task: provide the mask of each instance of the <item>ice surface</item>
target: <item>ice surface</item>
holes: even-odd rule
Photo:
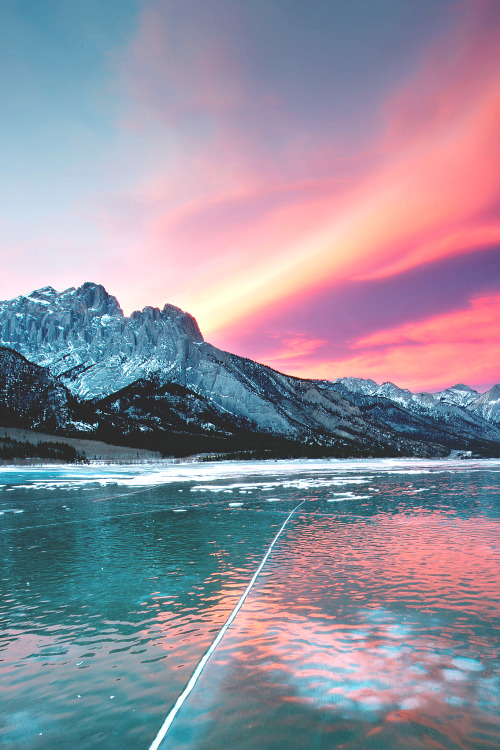
[[[160,462],[156,464],[110,466],[109,464],[96,462],[88,466],[71,466],[55,469],[52,465],[22,468],[22,474],[29,483],[18,487],[44,489],[81,487],[87,483],[98,483],[103,486],[110,484],[138,487],[156,486],[177,482],[198,482],[196,489],[211,488],[215,491],[231,489],[247,489],[283,486],[294,488],[337,485],[372,482],[376,473],[414,475],[464,470],[464,462],[460,460],[429,461],[422,459],[337,460],[299,460],[194,462],[190,461]],[[491,459],[487,461],[467,461],[467,471],[476,471],[485,469],[500,471],[500,460]],[[20,467],[1,467],[0,475],[7,484],[10,475],[20,474]],[[216,486],[214,481],[227,481],[232,483]],[[298,475],[308,474],[307,478]]]
[[[59,533],[31,532],[43,514],[52,527],[77,522],[79,531],[59,536],[68,546],[69,591],[92,589],[95,580],[121,580],[114,556],[122,549],[133,564],[122,587],[125,594],[138,560],[144,555],[144,574],[138,575],[137,614],[140,640],[148,638],[141,602],[151,600],[151,642],[160,648],[161,670],[152,665],[144,695],[144,715],[152,715],[151,697],[168,682],[168,670],[181,640],[175,628],[183,627],[187,645],[181,659],[188,680],[200,633],[189,634],[194,610],[210,628],[230,600],[214,603],[213,591],[236,596],[255,568],[250,554],[261,560],[260,543],[249,553],[260,522],[265,543],[293,506],[289,501],[307,499],[286,532],[286,542],[277,546],[261,584],[267,597],[263,608],[260,590],[254,590],[258,626],[246,658],[262,662],[262,686],[280,685],[293,703],[286,717],[290,727],[312,708],[333,721],[367,724],[398,711],[437,716],[445,704],[481,716],[500,706],[500,683],[496,658],[486,658],[482,621],[475,642],[447,637],[460,618],[447,614],[445,592],[456,572],[454,555],[443,556],[445,549],[431,538],[429,555],[409,571],[432,576],[442,573],[438,586],[424,585],[422,599],[406,602],[407,583],[395,556],[412,563],[412,548],[418,548],[422,517],[439,531],[451,521],[451,541],[456,544],[458,521],[451,510],[452,495],[458,509],[462,488],[478,487],[485,495],[473,496],[475,520],[482,523],[490,505],[500,461],[313,461],[196,463],[188,461],[128,466],[8,467],[0,476],[7,485],[0,494],[7,508],[1,508],[3,529],[27,524],[26,540],[58,541]],[[210,563],[217,561],[225,578],[211,578],[205,611],[189,598],[185,612],[171,602],[172,591],[202,591],[204,553]],[[484,605],[489,589],[479,590],[477,555],[469,554],[470,534],[466,532],[464,557],[474,565],[475,576],[458,580],[459,595],[466,580],[482,594],[465,602],[473,610]],[[128,660],[130,706],[138,693],[136,687],[146,658],[130,645],[123,658]],[[82,681],[93,676],[87,656],[70,695],[76,704],[88,700]],[[10,534],[13,554],[40,564],[39,553]],[[118,687],[124,680],[104,688],[102,704],[123,706],[124,698]],[[207,679],[216,701],[219,697],[221,663],[215,659]],[[232,667],[239,676],[245,667],[239,648],[230,651],[226,676]],[[244,609],[234,625],[241,623],[244,647],[251,633],[249,611]],[[132,515],[131,521],[101,525],[107,532],[96,540],[96,521]],[[130,638],[133,606],[125,611],[122,638]],[[103,559],[87,559],[87,544],[97,541]],[[272,607],[278,581],[283,581],[282,607]],[[246,727],[247,695],[242,692],[240,729]],[[213,546],[207,546],[206,519],[213,520]],[[223,587],[242,569],[243,585]],[[158,725],[165,709],[160,696],[154,709]],[[443,486],[444,515],[433,513]],[[82,648],[70,656],[72,665],[81,664]],[[143,513],[158,513],[155,520],[138,523]],[[54,578],[62,597],[67,596],[60,584],[59,567]],[[190,566],[180,564],[178,554],[182,547]],[[110,602],[118,601],[117,588],[110,587]],[[381,607],[384,598],[393,603],[394,611]],[[346,576],[338,564],[344,549]],[[6,517],[26,507],[25,517]],[[171,532],[177,544],[161,543]],[[246,528],[240,545],[234,533]],[[345,617],[351,606],[360,617]],[[30,598],[35,580],[28,575],[22,581],[31,581]],[[119,502],[92,505],[115,497]],[[294,585],[301,596],[287,595]],[[26,642],[27,654],[33,653],[32,642]],[[170,706],[182,688],[165,702]],[[454,485],[448,474],[460,474]],[[368,518],[366,536],[359,533]],[[324,549],[315,543],[325,535]],[[436,489],[420,498],[418,491]],[[316,569],[318,585],[310,583]],[[7,487],[18,494],[4,496]],[[203,697],[201,688],[192,703]],[[343,507],[326,505],[346,501]],[[174,644],[167,652],[164,641]],[[81,553],[75,557],[70,544]],[[111,664],[122,658],[113,654]],[[61,638],[59,630],[49,637]],[[150,721],[150,734],[157,730]],[[409,511],[415,514],[412,527]],[[425,615],[427,605],[434,613]]]

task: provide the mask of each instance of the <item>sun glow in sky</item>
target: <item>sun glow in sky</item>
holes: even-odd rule
[[[207,341],[296,375],[331,379],[345,375],[387,380],[415,390],[435,390],[462,381],[483,390],[500,380],[500,44],[500,4],[495,0],[243,0],[75,0],[4,0],[0,8],[3,114],[0,123],[2,165],[0,258],[0,297],[6,299],[48,284],[61,290],[91,280],[104,284],[128,313],[149,304],[175,303],[195,316]]]

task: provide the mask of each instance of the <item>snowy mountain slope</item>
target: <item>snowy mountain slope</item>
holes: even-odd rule
[[[490,444],[500,446],[500,387],[482,396],[462,384],[437,394],[413,394],[388,382],[380,386],[373,381],[346,377],[335,381],[314,381],[290,377],[251,360],[220,350],[204,341],[194,317],[169,304],[162,309],[149,307],[125,317],[116,299],[100,285],[88,283],[59,293],[50,286],[0,304],[0,345],[14,349],[32,362],[43,367],[76,398],[92,407],[104,403],[102,422],[115,427],[123,417],[129,430],[148,431],[174,425],[171,385],[184,389],[177,402],[182,430],[205,435],[201,424],[214,424],[216,431],[239,433],[243,431],[273,434],[291,441],[357,446],[364,451],[392,451],[396,454],[430,455],[448,449]]]
[[[500,427],[500,385],[498,384],[492,387],[489,391],[479,396],[474,405],[474,411],[479,414],[485,419]]]
[[[256,451],[262,455],[319,455],[349,456],[380,455],[399,455],[404,452],[429,455],[429,446],[385,439],[372,427],[370,436],[329,436],[312,430],[302,431],[300,439],[258,429],[255,423],[225,412],[212,401],[176,383],[164,382],[157,376],[138,380],[115,393],[100,399],[80,401],[46,368],[32,363],[13,350],[0,347],[0,425],[28,429],[44,428],[53,434],[72,438],[79,437],[139,448],[153,448],[164,455],[186,456],[193,453],[214,452]]]
[[[225,414],[246,420],[259,429],[292,437],[304,431],[319,430],[342,437],[360,436],[366,433],[366,426],[352,406],[337,394],[327,394],[312,383],[283,375],[269,368],[217,349],[204,341],[194,318],[169,304],[162,309],[148,307],[125,318],[117,301],[100,285],[87,283],[77,289],[72,288],[60,293],[48,287],[0,304],[0,343],[18,351],[35,363],[46,367],[79,398],[88,400],[103,398],[139,380],[157,376],[162,383],[171,382],[179,384],[209,399]]]
[[[34,430],[42,428],[55,435],[101,439],[108,443],[138,447],[149,444],[167,455],[184,455],[197,451],[220,449],[228,450],[234,437],[235,428],[244,431],[244,425],[239,425],[220,415],[210,403],[179,385],[167,384],[159,387],[153,380],[136,382],[117,393],[97,401],[80,401],[45,368],[31,363],[15,351],[0,347],[0,425]]]
[[[348,389],[341,383],[336,383],[325,383],[323,387],[335,389],[359,408],[364,418],[371,422],[375,421],[401,435],[423,442],[437,443],[448,446],[452,450],[469,450],[490,455],[496,454],[500,445],[500,431],[497,426],[454,405],[439,404],[435,409],[407,400],[402,405],[401,400],[393,400],[384,396],[366,394],[364,387],[358,391]],[[498,449],[490,450],[496,444]]]
[[[366,396],[384,397],[416,413],[433,415],[437,418],[459,416],[474,425],[479,426],[483,419],[494,425],[500,426],[500,385],[496,385],[484,394],[480,394],[469,386],[462,384],[458,384],[442,391],[434,393],[413,393],[406,389],[402,389],[392,383],[387,382],[380,385],[373,380],[349,377],[337,379],[333,381],[323,381],[333,386],[343,386],[338,390],[343,393],[362,394]]]

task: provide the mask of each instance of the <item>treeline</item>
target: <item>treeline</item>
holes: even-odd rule
[[[119,433],[114,426],[101,424],[92,438],[133,448],[142,448],[158,452],[164,457],[183,457],[199,454],[210,454],[205,460],[231,459],[238,460],[260,459],[337,458],[396,457],[405,454],[396,448],[353,441],[336,441],[332,444],[323,445],[313,442],[298,442],[271,434],[247,431],[235,432],[231,435],[217,434],[199,435],[158,429],[143,433],[138,429],[123,430]]]
[[[329,458],[344,459],[369,458],[385,458],[400,457],[402,454],[395,450],[381,446],[369,449],[358,448],[354,445],[344,445],[340,444],[328,446],[313,444],[285,443],[268,447],[264,445],[250,449],[236,450],[230,450],[225,453],[214,453],[203,457],[202,461],[233,460],[263,460],[270,459],[274,460],[291,459],[325,459]]]
[[[26,441],[18,441],[6,436],[0,438],[0,459],[6,460],[17,459],[38,459],[55,460],[69,463],[76,462],[87,462],[85,454],[77,451],[74,447],[63,442],[41,441],[37,443]]]

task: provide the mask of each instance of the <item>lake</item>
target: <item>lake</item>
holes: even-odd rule
[[[500,461],[404,460],[356,461],[188,462],[127,466],[8,467],[0,469],[0,747],[16,750],[149,748],[157,737],[158,747],[188,750],[272,750],[424,748],[500,748]],[[161,726],[201,660],[234,609],[275,539],[267,560],[230,625],[162,739]]]

